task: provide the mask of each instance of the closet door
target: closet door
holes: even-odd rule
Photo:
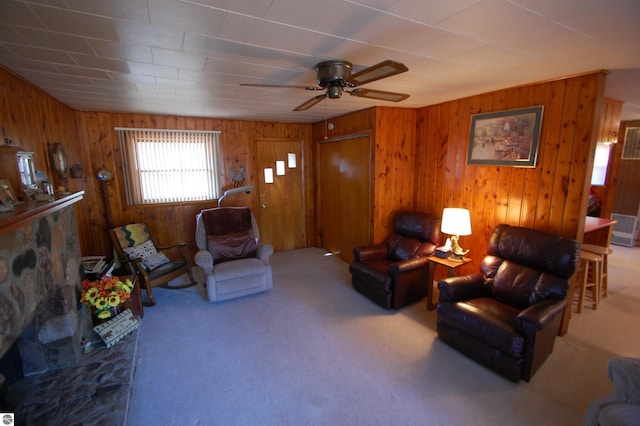
[[[371,153],[371,139],[369,135],[355,137],[337,140],[322,141],[319,145],[319,206],[320,234],[322,247],[336,254],[347,263],[353,262],[353,247],[370,243],[371,227],[371,166],[372,162]]]

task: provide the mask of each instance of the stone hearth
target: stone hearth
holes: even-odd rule
[[[86,321],[90,320],[79,305],[80,277],[80,252],[76,216],[73,206],[68,206],[27,223],[10,232],[0,236],[0,321],[3,325],[0,335],[0,358],[17,341],[25,376],[75,365],[80,361],[82,332]]]

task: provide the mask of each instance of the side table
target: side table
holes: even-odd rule
[[[138,316],[142,319],[144,314],[143,309],[141,294],[140,286],[140,282],[138,274],[128,275],[118,276],[122,280],[130,279],[135,284],[131,292],[130,300],[127,302],[125,302],[126,307],[131,308],[132,313]]]
[[[448,277],[454,276],[455,269],[468,263],[472,260],[464,257],[462,261],[453,261],[445,258],[445,259],[434,256],[427,257],[429,261],[428,280],[427,285],[428,289],[427,296],[427,310],[433,310],[437,307],[435,301],[439,300],[436,294],[438,292],[437,287],[434,282],[435,269],[436,265],[442,265],[448,268]]]

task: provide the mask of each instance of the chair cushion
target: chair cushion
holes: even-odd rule
[[[456,303],[442,302],[437,307],[439,321],[443,321],[467,335],[485,343],[515,358],[523,357],[524,341],[524,336],[515,330],[516,318],[521,311],[491,298],[478,298]]]
[[[160,278],[163,276],[187,266],[187,263],[185,262],[170,261],[170,262],[165,263],[148,272],[150,279],[153,280]]]
[[[391,261],[407,260],[415,256],[421,244],[421,241],[411,238],[403,237],[397,234],[396,233],[389,241],[388,259],[393,260]]]
[[[238,278],[246,277],[252,275],[256,275],[265,274],[267,267],[265,263],[256,258],[247,258],[245,259],[238,259],[221,263],[214,266],[213,274],[214,274],[216,281],[223,281]]]
[[[214,264],[231,260],[244,258],[255,257],[257,250],[257,245],[253,230],[251,228],[238,232],[221,235],[208,235],[208,250],[212,255]]]

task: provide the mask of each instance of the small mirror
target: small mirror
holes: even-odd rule
[[[63,146],[59,143],[53,144],[51,155],[52,159],[52,164],[55,171],[61,179],[66,179],[68,171],[68,163],[65,150]]]

